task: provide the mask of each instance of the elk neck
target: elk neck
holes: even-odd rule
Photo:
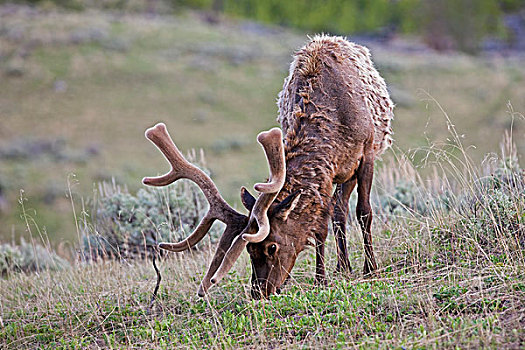
[[[318,130],[325,128],[327,123],[311,121],[299,128],[295,128],[288,133],[285,138],[286,178],[284,185],[277,198],[279,202],[295,191],[302,190],[300,201],[290,215],[290,219],[296,221],[300,226],[307,225],[311,234],[318,230],[317,226],[324,222],[323,218],[328,218],[331,214],[331,193],[335,174],[333,145],[319,138],[319,135],[326,134],[326,130]],[[319,118],[315,116],[311,119]]]

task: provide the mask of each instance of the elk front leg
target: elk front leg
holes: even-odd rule
[[[324,261],[324,253],[326,234],[323,235],[317,234],[315,235],[316,243],[316,264],[315,283],[318,285],[326,285],[326,281]]]
[[[371,227],[372,219],[372,212],[369,200],[373,176],[373,170],[374,166],[373,161],[373,156],[366,156],[366,153],[357,172],[358,198],[356,212],[357,217],[363,234],[365,255],[363,272],[365,276],[370,276],[377,270],[377,266],[374,255],[372,243]]]
[[[357,183],[356,177],[342,184],[338,184],[336,190],[334,197],[334,211],[332,225],[337,241],[337,254],[338,258],[337,267],[337,271],[346,271],[351,272],[352,270],[349,262],[346,239],[346,224],[349,213],[349,208],[348,204],[350,196]]]

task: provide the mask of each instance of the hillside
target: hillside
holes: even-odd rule
[[[0,228],[0,237],[7,239],[24,235],[24,225],[20,220],[20,188],[30,213],[45,229],[53,242],[76,237],[71,205],[66,195],[71,190],[77,207],[92,194],[95,182],[114,179],[132,190],[139,188],[141,177],[164,170],[167,166],[143,136],[143,131],[157,121],[165,121],[180,149],[203,148],[207,157],[207,165],[219,187],[230,200],[238,201],[238,190],[241,185],[249,187],[266,176],[264,157],[255,141],[257,132],[275,125],[276,107],[274,103],[294,50],[304,43],[307,36],[275,27],[266,27],[250,22],[224,20],[217,24],[210,24],[198,13],[187,12],[178,16],[124,14],[94,11],[72,12],[4,5],[0,9],[0,70],[2,74],[0,88],[0,186],[7,204],[0,213],[3,224]],[[472,57],[456,54],[439,55],[425,49],[414,41],[400,39],[384,44],[369,42],[377,65],[387,82],[397,105],[394,154],[444,142],[447,137],[447,122],[434,99],[449,113],[466,146],[476,145],[473,155],[477,159],[496,149],[503,131],[512,125],[519,153],[525,149],[524,124],[517,115],[509,115],[508,102],[516,112],[525,110],[525,70],[518,57]],[[423,153],[414,154],[416,160],[423,158]]]

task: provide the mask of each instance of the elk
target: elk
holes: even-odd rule
[[[276,293],[288,278],[298,256],[314,239],[316,252],[315,281],[325,285],[324,246],[331,221],[337,244],[337,270],[351,271],[346,244],[346,224],[349,213],[349,197],[357,185],[357,198],[356,215],[364,238],[364,276],[373,275],[377,269],[372,244],[371,228],[372,218],[370,195],[375,159],[391,145],[393,106],[383,79],[374,67],[368,49],[339,37],[318,35],[296,52],[278,99],[279,121],[283,132],[277,128],[259,134],[257,139],[264,149],[270,168],[269,182],[256,184],[253,188],[261,194],[255,199],[245,188],[241,189],[241,202],[250,211],[247,217],[229,206],[220,195],[212,180],[202,171],[186,161],[169,136],[164,123],[147,130],[146,135],[163,153],[173,168],[165,176],[143,179],[145,185],[163,186],[182,178],[193,180],[201,189],[209,202],[209,210],[193,233],[183,241],[176,243],[160,243],[160,248],[179,252],[193,247],[204,237],[215,220],[224,222],[226,227],[198,292],[202,296],[225,276],[246,246],[252,265],[252,296],[256,298]]]

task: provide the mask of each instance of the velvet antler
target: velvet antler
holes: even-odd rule
[[[261,193],[257,199],[250,216],[248,223],[242,233],[235,240],[226,254],[219,268],[211,279],[211,283],[216,284],[226,275],[240,255],[248,242],[255,243],[263,241],[270,234],[270,227],[267,213],[270,206],[273,202],[284,184],[286,174],[284,150],[281,130],[276,127],[266,132],[263,132],[258,135],[257,139],[264,149],[270,169],[270,178],[268,183],[259,183],[254,186],[255,190]],[[256,221],[259,230],[254,234],[247,233]]]
[[[159,123],[146,131],[145,135],[153,144],[157,146],[171,165],[171,169],[167,174],[157,177],[147,177],[143,179],[143,184],[154,186],[165,186],[183,178],[191,180],[197,184],[204,194],[209,204],[208,211],[194,231],[185,239],[177,243],[159,243],[160,248],[176,252],[181,252],[191,248],[201,241],[208,232],[215,220],[219,220],[226,224],[226,228],[221,238],[206,275],[201,283],[198,293],[202,297],[211,285],[210,280],[223,261],[224,256],[230,247],[234,239],[241,233],[248,221],[248,217],[235,211],[222,197],[210,177],[201,170],[186,160],[173,142],[164,123]]]
[[[271,204],[284,184],[285,174],[285,167],[284,150],[281,131],[277,128],[259,134],[257,140],[263,146],[270,168],[270,182],[257,184],[253,187],[261,193],[256,202],[249,218],[230,207],[222,197],[212,180],[201,170],[186,160],[173,142],[167,131],[165,124],[160,123],[146,131],[145,136],[159,148],[171,165],[171,169],[167,174],[157,177],[147,177],[142,180],[144,184],[154,186],[165,186],[183,178],[192,180],[201,188],[209,204],[209,210],[197,227],[187,238],[177,243],[159,243],[160,248],[176,252],[180,252],[192,248],[206,235],[215,220],[219,220],[226,224],[226,228],[220,240],[216,251],[205,277],[201,283],[198,294],[202,297],[212,284],[218,283],[231,268],[248,242],[260,242],[268,236],[270,228],[267,212]],[[256,222],[259,229],[257,233],[249,235],[248,230]]]

